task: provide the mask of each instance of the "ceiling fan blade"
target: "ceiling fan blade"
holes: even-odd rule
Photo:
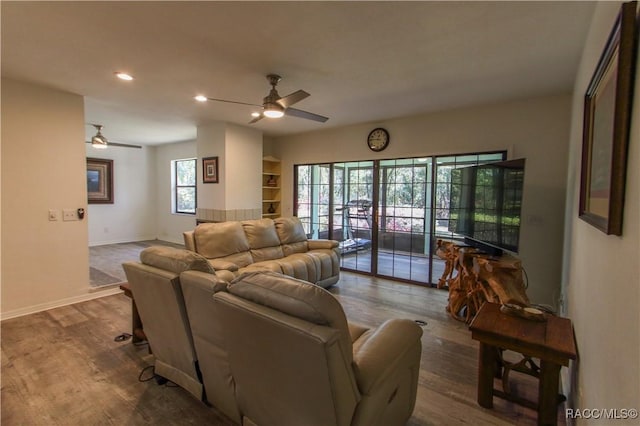
[[[264,119],[264,114],[261,113],[260,115],[252,119],[248,124],[252,124],[262,119],[263,117]]]
[[[140,149],[143,147],[139,145],[128,144],[111,142],[108,142],[108,146],[113,146],[131,148],[135,148]]]
[[[212,98],[207,97],[207,100],[212,101],[223,102],[227,103],[231,103],[243,105],[253,106],[258,107],[262,107],[262,105],[250,103],[241,102],[237,101],[226,100],[222,99]]]
[[[328,120],[328,118],[320,115],[305,111],[293,108],[287,108],[284,113],[287,115],[311,120],[324,123]]]
[[[288,95],[277,100],[276,102],[285,108],[287,108],[292,105],[310,96],[311,95],[303,90],[299,90]]]
[[[107,147],[112,146],[120,147],[133,148],[140,149],[143,147],[139,145],[125,144],[121,143],[117,143],[108,141],[107,143]],[[90,141],[86,141],[87,144],[92,144],[92,142]]]

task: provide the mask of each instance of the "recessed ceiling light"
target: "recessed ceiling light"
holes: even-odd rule
[[[203,95],[198,95],[194,97],[195,100],[199,102],[206,102],[208,98]]]
[[[251,115],[253,117],[259,117],[260,115],[260,113],[258,112],[252,112]]]
[[[115,74],[119,79],[127,81],[130,81],[134,79],[131,75],[126,73],[120,72],[116,72]]]

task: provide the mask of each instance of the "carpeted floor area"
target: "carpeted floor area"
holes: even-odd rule
[[[184,248],[183,245],[168,242],[159,240],[148,240],[135,242],[103,245],[90,247],[90,287],[95,288],[112,285],[126,281],[126,277],[121,264],[126,261],[135,261],[139,260],[139,253],[145,248],[155,245],[172,246],[170,247]]]

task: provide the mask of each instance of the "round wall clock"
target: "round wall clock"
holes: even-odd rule
[[[369,148],[373,151],[378,152],[384,150],[388,146],[390,138],[387,130],[383,128],[374,128],[369,134],[367,138],[367,143]]]

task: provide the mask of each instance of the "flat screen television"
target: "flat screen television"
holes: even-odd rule
[[[449,231],[464,237],[465,243],[493,255],[501,255],[504,249],[518,254],[525,165],[525,159],[512,160],[459,168],[451,170],[451,181]]]

